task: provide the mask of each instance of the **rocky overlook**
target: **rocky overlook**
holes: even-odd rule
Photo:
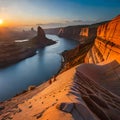
[[[9,119],[18,120],[24,119],[29,120],[61,120],[120,120],[120,52],[120,21],[120,16],[118,16],[109,22],[107,22],[89,26],[85,26],[82,28],[77,29],[77,38],[76,35],[74,39],[79,38],[78,40],[82,42],[80,45],[72,50],[63,52],[63,56],[65,60],[63,64],[63,68],[61,73],[47,82],[47,86],[43,91],[35,92],[42,89],[38,87],[34,90],[13,98],[10,100],[0,104],[1,108],[0,112],[1,112],[0,116],[1,120],[5,120]],[[60,28],[59,34],[63,34],[63,32]],[[27,100],[25,96],[31,96]],[[73,40],[73,35],[71,35],[71,36]],[[68,30],[69,36],[70,34]]]

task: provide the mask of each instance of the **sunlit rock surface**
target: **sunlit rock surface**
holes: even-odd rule
[[[103,61],[107,61],[114,60],[114,59],[120,61],[120,16],[119,16],[115,18],[110,22],[106,24],[102,25],[99,26],[97,30],[97,37],[96,37],[94,46],[89,51],[86,58],[86,62],[91,63],[98,63]]]

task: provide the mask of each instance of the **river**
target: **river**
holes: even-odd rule
[[[56,44],[49,46],[46,47],[38,50],[35,55],[29,58],[27,58],[17,63],[5,68],[0,69],[0,101],[3,101],[9,99],[22,91],[27,89],[30,85],[34,85],[37,86],[51,78],[52,76],[58,72],[61,66],[61,62],[62,58],[59,54],[65,50],[68,50],[73,48],[78,45],[78,42],[73,40],[62,38],[55,35],[46,35],[47,37],[48,38],[53,40],[57,42]]]

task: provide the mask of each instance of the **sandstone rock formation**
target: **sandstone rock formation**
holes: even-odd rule
[[[62,64],[62,70],[60,72],[66,71],[67,70],[73,67],[74,66],[79,65],[77,64],[83,63],[87,53],[92,46],[94,44],[90,42],[88,43],[86,43],[78,45],[77,47],[71,50],[65,51],[62,53],[63,59],[64,57],[64,62]]]
[[[61,37],[65,37],[70,39],[79,40],[80,40],[80,34],[81,30],[85,27],[87,27],[87,25],[82,25],[78,26],[71,26],[63,28],[60,29],[58,33],[59,36]]]
[[[46,37],[44,32],[42,28],[39,26],[37,32],[37,36],[30,40],[36,45],[37,48],[44,47],[48,45],[51,45],[56,43],[56,42],[51,40],[47,38]]]
[[[98,63],[104,61],[111,61],[115,59],[119,61],[120,61],[120,34],[119,36],[120,32],[120,16],[117,16],[117,17],[113,19],[113,20],[108,23],[102,25],[98,27],[97,32],[97,37],[96,37],[94,46],[92,47],[88,53],[86,58],[86,62],[93,63]]]
[[[87,26],[79,26],[75,32],[76,25],[75,27],[71,27],[65,28],[60,29],[58,34],[63,37],[67,37],[68,36],[73,39],[79,40],[81,45],[78,46],[81,48],[78,52],[78,47],[77,47],[74,49],[69,51],[65,51],[63,54],[64,59],[65,58],[62,71],[64,71],[78,64],[83,62],[85,59],[85,62],[90,63],[97,63],[108,60],[111,61],[115,59],[116,58],[119,62],[120,58],[116,56],[119,56],[120,46],[119,48],[119,43],[120,35],[119,37],[120,21],[120,16],[115,17],[112,21],[108,21],[91,25]],[[73,50],[75,54],[76,53],[78,53],[73,55]],[[86,52],[89,51],[88,53]],[[95,40],[95,44],[94,42]],[[86,55],[87,53],[87,57]],[[75,33],[77,34],[74,34]],[[79,39],[76,39],[77,38]]]
[[[40,39],[44,39],[45,38],[45,34],[42,28],[39,26],[37,31],[37,35]]]
[[[58,36],[67,38],[80,41],[81,43],[81,41],[83,42],[87,39],[85,38],[89,39],[92,38],[93,40],[95,36],[96,38],[97,28],[98,26],[102,24],[108,23],[110,21],[106,21],[104,22],[98,23],[90,25],[81,25],[71,26],[60,28],[45,29],[45,32],[48,34],[53,34],[58,35]]]

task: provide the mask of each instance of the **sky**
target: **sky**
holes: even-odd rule
[[[66,26],[71,25],[90,24],[95,23],[102,21],[109,20],[120,14],[120,0],[0,0],[0,19],[3,19],[4,23],[3,26],[19,27],[23,26],[24,27],[28,27],[40,25],[45,28],[58,27]]]

